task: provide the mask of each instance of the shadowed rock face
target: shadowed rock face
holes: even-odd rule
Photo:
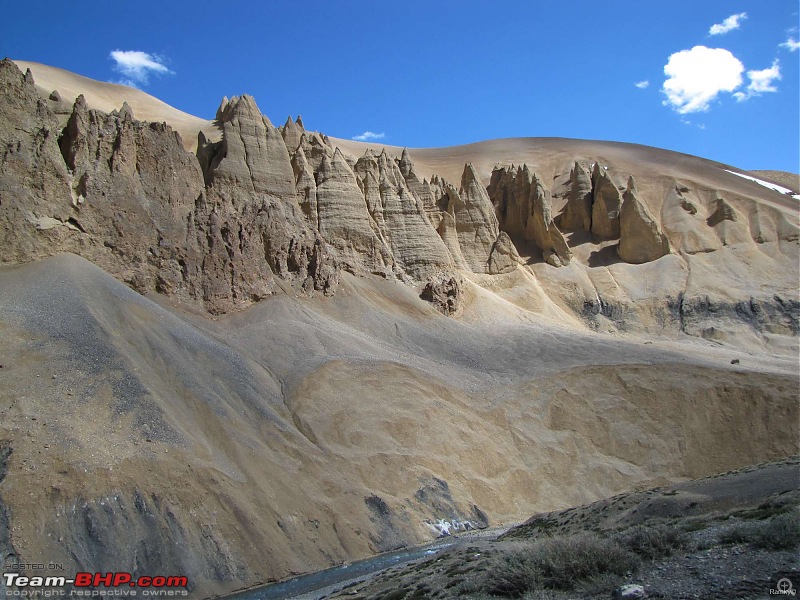
[[[619,215],[622,201],[619,189],[607,171],[596,162],[592,175],[593,197],[591,227],[591,231],[596,237],[607,239],[614,239],[619,237],[620,232]]]
[[[575,162],[570,172],[570,184],[568,200],[563,210],[556,219],[558,227],[567,231],[583,230],[587,232],[591,232],[592,208],[593,199],[592,194],[592,182],[589,174],[579,162]]]
[[[513,235],[517,235],[523,239],[533,241],[542,252],[545,261],[554,266],[567,265],[572,258],[572,254],[562,234],[554,223],[550,194],[536,174],[531,174],[526,164],[516,170],[512,168],[495,168],[488,191],[492,197],[495,208],[500,214],[500,228]]]

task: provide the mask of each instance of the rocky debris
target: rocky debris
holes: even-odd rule
[[[420,298],[432,304],[440,312],[447,316],[451,316],[457,312],[461,305],[463,296],[462,287],[463,283],[458,276],[445,273],[438,273],[431,276],[424,286],[420,294]]]
[[[638,199],[634,180],[631,175],[628,182],[627,188],[623,195],[623,201],[620,213],[620,242],[618,246],[618,253],[621,259],[628,263],[639,264],[653,261],[669,253],[670,249],[669,243],[658,223],[649,212],[644,204]]]
[[[488,190],[496,211],[500,214],[501,228],[510,234],[519,236],[524,239],[533,241],[542,252],[544,260],[554,266],[567,265],[571,259],[572,254],[562,234],[554,223],[550,194],[536,174],[531,174],[527,166],[523,165],[515,170],[513,166],[509,168],[499,167],[494,169]]]
[[[591,226],[591,233],[598,237],[605,239],[615,239],[619,237],[620,233],[619,217],[622,200],[618,187],[609,174],[607,170],[602,168],[598,161],[594,167],[592,175],[592,189],[593,196]]]
[[[62,100],[60,93],[56,90],[53,90],[48,97],[48,99],[53,101],[56,102],[61,102]]]
[[[591,176],[580,163],[576,161],[570,172],[570,187],[567,201],[562,211],[555,219],[559,229],[570,231],[582,230],[587,232],[591,231],[593,200]]]
[[[638,584],[628,584],[619,587],[613,590],[611,595],[612,599],[619,600],[629,599],[646,598],[647,596],[644,587]]]

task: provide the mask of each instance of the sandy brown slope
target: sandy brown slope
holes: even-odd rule
[[[773,356],[760,358],[699,342],[695,345],[647,344],[576,332],[485,295],[476,287],[461,322],[440,316],[403,285],[379,280],[347,278],[335,299],[276,297],[241,313],[214,321],[184,314],[141,297],[82,259],[66,255],[0,272],[0,314],[4,386],[0,392],[0,441],[12,449],[0,494],[10,517],[10,550],[24,559],[61,562],[71,569],[187,572],[198,596],[266,581],[436,536],[425,520],[513,521],[535,512],[589,501],[641,484],[703,475],[798,452],[796,362]]]
[[[203,130],[213,136],[217,133],[211,121],[202,119],[179,110],[144,92],[133,87],[94,80],[65,70],[34,62],[14,60],[20,70],[24,72],[29,68],[33,74],[36,84],[46,97],[54,90],[58,91],[64,102],[72,104],[78,95],[83,94],[90,106],[106,112],[120,109],[123,102],[127,102],[138,119],[155,122],[166,121],[181,134],[185,147],[192,152],[196,149],[198,131]]]
[[[505,275],[464,274],[464,305],[454,318],[444,318],[418,297],[420,289],[394,281],[344,274],[336,297],[295,297],[290,286],[246,310],[214,319],[168,303],[177,297],[143,298],[86,260],[67,254],[0,270],[0,319],[4,386],[0,387],[0,494],[9,519],[0,519],[0,551],[88,570],[168,570],[188,573],[198,597],[320,567],[435,536],[429,523],[438,519],[498,523],[603,497],[639,485],[698,476],[798,452],[797,355],[797,202],[702,159],[628,144],[528,138],[411,152],[421,176],[436,170],[457,183],[465,162],[473,162],[485,178],[495,162],[529,163],[552,187],[557,212],[572,161],[602,161],[622,184],[633,173],[645,204],[663,223],[675,251],[642,266],[620,262],[612,244],[572,233],[567,237],[575,260],[557,269],[521,245],[522,265]],[[137,117],[171,121],[181,132],[187,149],[205,121],[185,118],[141,92],[32,65],[39,90],[58,89],[64,98],[84,91],[91,106],[117,108],[127,100]],[[107,248],[98,238],[65,232],[75,252]],[[719,194],[733,218],[714,224]],[[362,154],[366,144],[336,140],[349,154]],[[669,194],[682,189],[692,214]]]

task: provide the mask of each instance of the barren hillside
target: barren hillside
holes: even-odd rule
[[[293,119],[276,128],[249,95],[223,100],[213,123],[180,112],[137,90],[94,81],[41,64],[0,62],[0,140],[5,148],[0,173],[0,365],[0,554],[80,570],[187,573],[196,597],[229,591],[436,537],[443,521],[476,527],[512,522],[649,484],[667,484],[800,452],[798,397],[798,198],[735,174],[753,175],[734,167],[654,148],[608,142],[535,138],[497,140],[444,149],[387,148],[326,137]]]

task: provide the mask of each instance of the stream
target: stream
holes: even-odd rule
[[[224,596],[224,600],[287,600],[303,594],[308,594],[341,583],[382,571],[396,565],[402,564],[435,554],[446,548],[454,545],[456,541],[438,542],[429,545],[390,552],[362,560],[297,577],[284,581]]]

